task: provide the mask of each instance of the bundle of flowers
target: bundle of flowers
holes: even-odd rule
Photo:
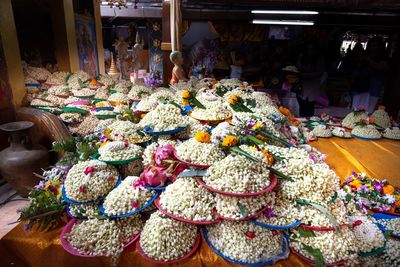
[[[353,172],[351,176],[342,184],[343,189],[348,192],[354,192],[354,195],[356,202],[361,209],[371,209],[379,211],[388,212],[400,212],[400,188],[396,188],[388,183],[385,179],[381,181],[377,179],[367,177],[365,173],[359,173]]]
[[[357,241],[352,231],[348,228],[344,228],[339,231],[316,232],[308,231],[301,231],[300,228],[292,233],[290,246],[297,252],[309,259],[313,260],[317,266],[322,266],[325,264],[333,264],[339,262],[342,264],[354,265],[358,263],[358,250]]]
[[[221,144],[224,139],[228,136],[234,136],[236,135],[238,130],[237,127],[231,125],[227,122],[221,122],[223,123],[219,123],[216,127],[211,130],[211,140],[212,142],[217,144]]]
[[[384,247],[386,240],[384,235],[378,227],[370,218],[365,215],[360,216],[353,216],[349,217],[349,221],[353,223],[356,221],[361,221],[362,223],[352,229],[356,239],[358,249],[361,254],[371,252],[380,248]]]
[[[132,143],[140,143],[145,142],[151,139],[151,137],[144,132],[143,132],[141,127],[133,122],[117,120],[108,126],[107,127],[107,128],[104,132],[106,136],[107,136],[112,140],[120,141],[125,140],[126,140]]]
[[[273,232],[253,224],[248,221],[242,221],[238,222],[234,221],[224,221],[218,224],[207,226],[208,235],[207,236],[211,245],[225,256],[236,261],[251,263],[258,263],[267,261],[281,253],[282,253],[282,235],[273,233]]]
[[[68,95],[71,91],[71,89],[65,85],[54,85],[56,86],[51,86],[47,91],[47,93],[55,95]]]
[[[217,162],[208,169],[206,175],[202,178],[206,184],[216,189],[228,192],[245,193],[258,192],[265,188],[270,184],[268,164],[268,161],[262,152],[255,151],[246,146],[241,146],[241,148],[259,160],[258,162],[252,161],[247,157],[240,155],[236,155],[232,154]]]
[[[104,86],[99,88],[98,88],[94,97],[94,98],[98,99],[102,99],[104,100],[109,99],[107,98],[111,95],[109,91],[108,87]]]
[[[139,124],[143,127],[149,127],[155,132],[171,130],[187,125],[187,121],[185,117],[181,115],[181,110],[174,105],[170,104],[159,104],[155,109],[151,111],[141,120]]]
[[[383,128],[389,128],[391,125],[391,121],[389,115],[385,110],[385,107],[383,106],[379,106],[378,109],[373,112],[371,116],[375,119],[375,124]]]
[[[70,76],[67,77],[67,83],[69,87],[73,89],[77,89],[85,87],[86,82],[90,79],[90,78],[89,74],[83,71],[73,72]]]
[[[211,165],[218,161],[224,159],[225,155],[224,151],[217,144],[211,143],[211,139],[210,135],[206,132],[198,132],[193,139],[190,139],[179,144],[176,148],[178,158],[191,163],[205,165]]]
[[[78,123],[82,121],[83,119],[82,115],[78,113],[67,113],[69,112],[60,114],[60,118],[65,122],[70,123]]]
[[[46,81],[47,84],[64,84],[66,83],[66,79],[69,74],[68,72],[60,71],[56,72],[55,72],[49,75]]]
[[[140,85],[133,85],[128,94],[128,97],[133,100],[140,100],[144,98],[145,97],[149,96],[151,94],[151,90],[148,87]]]
[[[118,172],[114,167],[97,160],[85,161],[75,164],[68,173],[64,182],[64,187],[67,197],[72,200],[79,202],[86,202],[95,200],[105,195],[114,188],[118,180]]]
[[[127,94],[129,93],[129,89],[132,85],[133,84],[129,81],[118,81],[120,82],[116,83],[112,89],[117,92],[125,94]]]
[[[278,192],[275,197],[275,202],[270,204],[266,210],[260,215],[256,219],[257,222],[270,225],[279,226],[284,226],[291,225],[302,218],[302,216],[296,207],[294,202],[286,198],[284,198],[282,194]]]
[[[207,108],[205,109],[195,107],[190,114],[191,117],[197,120],[202,121],[222,121],[228,119],[232,117],[232,113],[224,107],[219,105],[217,106],[210,107],[206,105]]]
[[[56,105],[54,103],[40,99],[41,98],[36,98],[32,100],[30,104],[32,106],[36,106],[51,107],[55,107]]]
[[[117,92],[110,95],[107,100],[111,103],[115,103],[115,105],[123,103],[125,103],[129,104],[129,100],[127,95],[122,93]]]
[[[83,88],[81,89],[72,89],[72,92],[74,96],[79,98],[88,97],[94,97],[94,96],[96,93],[96,91],[88,88]]]
[[[190,178],[180,178],[166,188],[166,190],[160,195],[160,204],[163,209],[175,216],[194,221],[213,221],[215,218],[213,211],[215,207],[215,200],[213,194],[198,184],[193,178],[189,177]]]
[[[197,227],[186,223],[171,219],[158,211],[151,215],[149,219],[146,222],[141,233],[139,244],[144,253],[149,257],[156,260],[167,261],[175,260],[181,258],[191,251],[194,247],[197,235]]]
[[[99,134],[104,132],[107,128],[109,125],[113,124],[116,120],[112,118],[109,119],[101,120],[98,125],[97,124],[95,128],[94,129],[94,133],[99,133]]]
[[[99,74],[97,81],[106,86],[111,86],[116,82],[114,78],[111,76],[107,74],[101,74],[100,76]]]
[[[387,266],[399,266],[400,264],[400,241],[394,239],[391,239],[387,240],[385,248],[382,254],[372,257],[368,257],[362,258],[361,265],[366,267]]]
[[[337,137],[346,138],[350,138],[352,137],[350,132],[347,132],[344,128],[338,127],[333,127],[332,131],[332,135],[336,136]]]
[[[148,97],[142,98],[142,100],[137,104],[135,108],[136,110],[145,111],[150,111],[157,107],[157,105],[161,102],[171,101],[175,100],[175,96],[174,92],[165,88],[161,89],[154,92]]]
[[[113,220],[102,220],[97,218],[81,221],[75,224],[72,229],[64,238],[80,253],[84,255],[99,256],[104,256],[111,257],[113,265],[117,265],[119,257],[123,250],[123,246],[142,230],[143,223],[139,214],[128,218]]]
[[[206,124],[202,124],[201,122],[190,117],[188,117],[188,126],[182,131],[177,134],[177,137],[181,139],[187,139],[195,137],[195,134],[199,132],[208,132],[212,129],[211,128],[210,126]]]
[[[346,115],[342,122],[342,126],[348,128],[352,129],[362,120],[369,120],[368,115],[364,107],[361,107],[356,110],[353,111]]]
[[[161,78],[161,73],[158,71],[151,71],[144,79],[145,84],[147,87],[155,89],[156,88],[160,87],[163,83],[162,76]]]
[[[332,132],[331,131],[327,126],[318,124],[320,125],[315,126],[312,131],[318,137],[330,137],[332,136]]]
[[[257,197],[242,198],[220,195],[222,194],[217,194],[215,198],[216,204],[216,210],[218,214],[225,218],[234,219],[242,219],[254,215],[262,209],[267,206],[273,206],[275,195],[274,193],[268,193]]]
[[[381,138],[381,134],[376,128],[374,125],[369,124],[367,125],[360,125],[356,126],[352,129],[351,134],[356,136],[359,137],[367,138],[372,139],[377,139]]]
[[[100,203],[96,202],[93,204],[85,204],[77,205],[71,204],[68,206],[68,210],[71,215],[75,218],[82,219],[80,218],[84,218],[91,219],[98,218],[101,214],[98,208]]]
[[[51,74],[47,69],[39,67],[28,66],[26,69],[26,73],[28,77],[29,76],[38,81],[46,81]]]
[[[143,148],[137,145],[129,143],[130,142],[124,141],[113,141],[109,142],[104,143],[104,145],[99,148],[98,152],[100,155],[99,160],[106,161],[114,161],[127,160],[129,159],[141,157],[143,153]]]
[[[120,185],[111,191],[106,197],[103,203],[104,211],[108,216],[113,216],[117,215],[126,214],[142,208],[144,206],[152,199],[155,194],[153,190],[149,190],[139,185],[138,186],[139,177],[132,176],[128,176],[122,181]]]
[[[391,128],[386,128],[383,133],[383,137],[384,137],[389,139],[400,140],[400,131],[399,127],[393,127]]]

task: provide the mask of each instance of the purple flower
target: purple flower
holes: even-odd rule
[[[102,134],[101,133],[100,142],[102,143],[106,142],[108,139],[108,137],[106,135]]]
[[[361,185],[363,186],[359,187],[358,191],[364,192],[365,193],[369,191],[369,188],[365,185]]]
[[[265,218],[266,216],[269,220],[270,219],[274,217],[276,217],[276,215],[271,208],[267,208],[264,212]]]
[[[383,186],[384,186],[382,182],[375,182],[374,185],[375,192],[376,191],[380,193],[384,192],[383,191]]]
[[[314,161],[315,164],[317,161],[317,160],[313,154],[309,154],[309,158]]]
[[[250,128],[256,125],[257,121],[255,120],[250,120],[249,122],[248,120],[247,127],[249,127]]]
[[[249,130],[243,130],[242,133],[244,135],[254,135],[254,132]]]
[[[354,171],[353,170],[352,174],[354,177],[358,177],[358,174]]]
[[[26,231],[30,231],[32,229],[30,225],[26,224],[23,225],[23,230]]]
[[[346,178],[348,179],[344,182],[349,183],[353,181],[353,177],[351,176],[348,178]]]
[[[45,183],[42,179],[39,183],[40,184],[38,184],[33,188],[38,189],[43,189],[45,185]]]

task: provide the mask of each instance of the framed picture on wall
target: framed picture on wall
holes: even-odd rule
[[[92,17],[83,15],[75,14],[75,23],[77,42],[78,53],[79,59],[80,69],[86,72],[93,77],[97,76],[99,74],[99,70],[98,55],[96,37],[96,32],[94,19]]]

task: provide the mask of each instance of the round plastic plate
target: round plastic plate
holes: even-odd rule
[[[352,134],[352,136],[359,139],[364,140],[372,141],[382,139],[380,138],[369,138],[363,137],[356,135]]]
[[[289,225],[280,226],[276,225],[272,225],[259,222],[255,219],[252,219],[251,221],[252,223],[261,227],[273,230],[285,230],[297,227],[298,226],[301,224],[301,221],[297,221]]]

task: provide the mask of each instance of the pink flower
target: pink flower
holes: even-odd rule
[[[167,175],[166,171],[162,167],[154,166],[150,166],[144,170],[141,174],[140,177],[146,184],[150,186],[155,187],[163,186],[167,180]]]
[[[137,206],[139,205],[137,201],[132,201],[131,205],[132,205],[133,208],[139,207]]]
[[[136,189],[137,188],[141,189],[144,188],[145,184],[146,185],[145,181],[141,180],[138,180],[134,182],[133,187]]]
[[[166,145],[159,147],[156,151],[154,155],[154,159],[157,166],[165,166],[165,160],[174,160],[176,159],[174,155],[175,153],[175,148],[171,145]]]
[[[85,186],[81,185],[79,188],[79,192],[82,193],[86,192],[85,191]]]
[[[252,239],[256,237],[255,233],[253,232],[246,232],[245,235],[247,238]]]
[[[114,183],[115,179],[113,176],[109,176],[108,179],[108,180],[110,183]]]
[[[84,171],[84,174],[87,175],[90,173],[94,173],[96,171],[94,167],[86,167]]]

